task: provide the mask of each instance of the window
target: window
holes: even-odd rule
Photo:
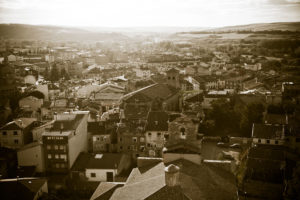
[[[120,147],[119,147],[121,151],[123,148],[121,145]]]
[[[278,144],[278,142],[279,141],[275,140],[275,144]]]
[[[54,145],[54,149],[57,150],[58,150],[58,145]]]
[[[143,152],[144,152],[145,148],[144,146],[140,146],[140,151]]]
[[[172,77],[168,77],[168,80],[172,79],[170,78]]]
[[[149,143],[147,143],[147,147],[151,147],[151,144]]]
[[[148,136],[151,137],[151,133],[148,133]]]
[[[65,148],[65,146],[63,145],[59,145],[59,149],[62,150],[66,149]]]
[[[14,143],[17,144],[19,143],[17,138],[16,140],[15,138]]]
[[[56,168],[60,168],[60,164],[58,163],[56,163],[55,166]]]
[[[47,159],[52,159],[52,155],[50,154],[49,153],[47,157],[49,158]]]
[[[161,133],[157,133],[157,136],[160,137],[161,135]]]
[[[137,141],[137,137],[134,137],[132,138],[134,143],[138,142]]]
[[[59,159],[59,154],[55,154],[55,159]]]
[[[14,135],[18,135],[18,132],[16,131],[13,132]]]
[[[101,140],[99,139],[101,138],[97,137],[97,141]]]
[[[270,140],[267,139],[266,142],[268,144],[270,144]]]
[[[2,135],[7,135],[7,133],[8,132],[4,131],[3,130]]]
[[[66,154],[60,154],[60,159],[64,159],[66,162],[67,158]]]
[[[258,143],[261,143],[261,139],[258,139]]]
[[[91,177],[96,177],[96,173],[91,173]]]
[[[130,150],[130,146],[127,146],[127,149]]]
[[[51,145],[47,145],[47,150],[51,150]]]
[[[185,134],[185,128],[181,128],[180,131],[182,136],[186,135]]]
[[[145,141],[144,137],[140,137],[140,142],[144,142]]]

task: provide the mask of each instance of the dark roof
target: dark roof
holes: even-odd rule
[[[197,145],[190,143],[189,143],[184,140],[179,140],[177,143],[173,144],[166,144],[164,149],[164,153],[183,153],[196,154],[200,154],[201,152],[201,147],[200,149]]]
[[[75,119],[71,120],[55,121],[52,128],[51,127],[50,131],[63,131],[72,130],[76,130],[76,129],[80,123],[84,116],[84,114],[76,114]]]
[[[285,153],[284,149],[280,148],[277,148],[275,145],[274,147],[269,145],[263,145],[261,146],[253,147],[249,149],[248,158],[262,159],[269,160],[273,160],[284,161],[285,159]]]
[[[88,132],[89,132],[93,135],[99,135],[106,134],[105,124],[102,122],[88,122]]]
[[[146,129],[148,131],[168,131],[168,118],[169,118],[167,113],[163,111],[151,111],[148,113]]]
[[[33,200],[36,194],[41,188],[45,183],[48,180],[41,178],[19,178],[17,179],[4,179],[0,180],[0,187],[1,199],[14,200],[20,200],[18,199],[27,200]]]
[[[35,97],[39,99],[44,99],[44,97],[45,97],[43,93],[39,91],[32,91],[28,93],[24,96],[26,97],[31,96]]]
[[[254,138],[261,138],[268,139],[277,138],[281,138],[283,131],[283,129],[284,127],[280,125],[261,124],[260,124],[255,124],[253,125],[252,136]]]
[[[117,169],[123,155],[118,153],[114,153],[94,154],[81,152],[79,156],[77,158],[73,166],[72,167],[72,171],[83,171],[86,169]]]
[[[165,100],[177,93],[178,93],[179,89],[177,89],[172,86],[165,84],[154,84],[149,86],[148,86],[138,90],[130,93],[124,96],[123,99],[125,101],[129,101],[133,100],[138,96],[136,95],[141,94],[150,100],[152,100],[156,98],[159,98]]]

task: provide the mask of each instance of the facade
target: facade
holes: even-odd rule
[[[67,172],[67,170],[71,168],[76,159],[81,152],[87,152],[88,147],[87,122],[88,115],[88,111],[77,111],[79,112],[63,113],[58,115],[52,127],[44,133],[42,134],[42,138],[44,146],[44,151],[46,171],[51,172]]]
[[[19,107],[26,110],[37,111],[42,107],[43,103],[43,98],[39,98],[32,96],[28,96],[26,97],[25,97],[21,99],[20,99],[19,103]]]
[[[31,142],[32,142],[32,135],[31,130],[35,119],[31,118],[20,118],[8,123],[2,127],[0,129],[0,138],[1,146],[14,149],[18,149],[27,144]]]
[[[36,168],[36,172],[41,173],[45,171],[44,159],[44,155],[43,146],[40,142],[35,142],[26,145],[20,149],[18,150],[17,155],[18,161],[18,165],[23,167],[24,166],[35,166]]]
[[[106,131],[105,122],[101,121],[102,122],[89,122],[88,125],[88,134],[90,135],[92,144],[92,150],[94,153],[99,152],[110,152],[111,150],[110,143],[111,145],[111,136],[110,131],[108,128]]]
[[[156,156],[160,157],[164,146],[165,139],[165,135],[168,131],[168,121],[169,117],[167,113],[163,111],[150,111],[148,115],[147,122],[145,130],[146,148],[149,156],[153,157]]]

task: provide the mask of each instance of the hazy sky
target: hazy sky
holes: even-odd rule
[[[300,21],[300,0],[0,0],[0,23],[16,23],[57,25],[80,26],[119,27],[146,26],[189,26],[212,27],[253,23],[270,22]]]

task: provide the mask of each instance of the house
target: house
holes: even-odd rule
[[[38,91],[35,91],[31,92],[24,97],[19,100],[19,106],[21,109],[33,111],[37,111],[42,107],[44,99],[44,94]]]
[[[169,69],[167,72],[166,70],[167,80],[167,84],[174,87],[175,88],[180,88],[180,82],[179,71],[177,69],[173,68]]]
[[[23,178],[5,179],[1,179],[0,182],[0,187],[1,199],[5,199],[16,200],[20,199],[27,200],[37,200],[41,198],[45,194],[43,193],[48,193],[48,188],[47,179],[43,178],[33,178],[29,177],[27,178]]]
[[[88,134],[90,135],[92,146],[92,150],[94,153],[99,152],[111,152],[111,146],[110,148],[111,140],[111,134],[109,129],[106,129],[105,124],[105,122],[101,121],[99,122],[89,122],[88,125]]]
[[[166,133],[168,133],[168,121],[169,117],[167,113],[164,111],[151,111],[148,113],[147,120],[145,130],[146,147],[149,156],[156,156],[160,157],[164,146],[164,138]]]
[[[283,145],[285,140],[285,127],[282,125],[261,124],[260,124],[253,123],[252,132],[253,143],[256,144],[262,144],[279,145]]]
[[[168,133],[164,135],[165,137],[166,145],[168,145],[176,143],[180,140],[185,140],[185,141],[193,143],[193,142],[197,142],[197,138],[198,132],[199,121],[195,118],[186,115],[182,115],[180,116],[174,120],[169,122],[168,127]]]
[[[71,168],[74,163],[80,152],[87,152],[88,148],[87,121],[88,115],[88,111],[75,111],[73,112],[62,113],[57,115],[52,127],[48,130],[42,134],[42,139],[44,147],[44,151],[45,163],[46,171],[51,172],[67,172]]]
[[[27,144],[31,142],[32,142],[32,136],[31,129],[32,131],[33,122],[36,120],[32,118],[18,118],[20,119],[15,119],[15,120],[8,123],[0,128],[0,138],[1,146],[14,149],[18,149]]]
[[[116,176],[120,174],[125,170],[128,170],[131,164],[131,160],[129,156],[124,154],[114,153],[93,154],[87,153],[81,153],[76,160],[71,170],[71,178],[75,179],[79,179],[87,181],[106,182],[113,182],[116,180]]]
[[[35,168],[36,172],[40,173],[45,172],[44,154],[42,142],[34,142],[24,146],[17,151],[18,165],[19,166],[23,167],[26,166],[35,166]]]
[[[145,126],[145,122],[140,120],[141,121],[132,121],[122,122],[126,120],[122,120],[118,125],[117,130],[117,144],[118,146],[117,151],[126,153],[131,154],[133,159],[135,159],[140,156],[145,156],[146,154],[146,148],[145,150],[146,142],[144,132]]]

